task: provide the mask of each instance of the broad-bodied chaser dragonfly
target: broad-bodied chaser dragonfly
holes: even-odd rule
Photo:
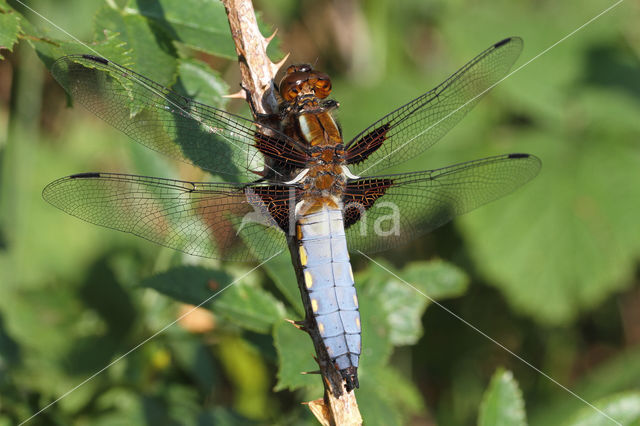
[[[489,47],[438,86],[388,114],[346,142],[333,115],[339,104],[328,98],[331,92],[331,78],[307,65],[290,65],[279,86],[280,109],[271,127],[189,99],[105,58],[88,55],[75,55],[57,59],[51,72],[73,99],[138,142],[165,155],[187,161],[215,174],[244,175],[245,183],[194,182],[124,174],[95,172],[76,174],[53,181],[42,191],[45,200],[66,212],[91,223],[131,233],[167,247],[198,256],[236,260],[264,259],[288,246],[304,283],[301,296],[309,308],[329,355],[349,391],[358,386],[357,371],[361,350],[360,315],[348,250],[370,252],[396,246],[442,225],[457,216],[511,192],[536,176],[541,166],[540,159],[528,154],[508,154],[466,162],[439,169],[387,175],[369,175],[416,156],[435,144],[477,103],[478,98],[508,72],[522,51],[522,39],[512,36]],[[390,223],[384,230],[381,221]]]

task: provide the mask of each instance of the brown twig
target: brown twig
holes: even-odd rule
[[[275,35],[265,38],[260,33],[251,1],[247,0],[223,0],[235,45],[242,78],[242,89],[236,96],[245,98],[252,104],[254,113],[265,114],[273,114],[277,112],[278,104],[274,79],[281,66],[286,62],[288,55],[278,63],[271,62],[266,53],[267,46]]]
[[[242,79],[242,90],[234,96],[243,98],[250,102],[256,120],[261,121],[265,119],[259,115],[271,115],[278,112],[278,102],[274,80],[278,71],[287,59],[288,55],[278,63],[271,62],[266,53],[266,47],[273,37],[264,38],[258,28],[251,0],[222,0],[227,13],[231,31],[236,46]],[[354,391],[346,392],[343,379],[334,366],[323,344],[307,299],[307,310],[303,328],[312,338],[325,389],[324,398],[306,403],[322,425],[358,425],[362,423]],[[292,250],[292,259],[294,263],[300,263],[297,256],[298,250]],[[299,287],[304,288],[302,276],[297,276]],[[308,297],[306,291],[302,291],[303,298]],[[299,275],[302,267],[295,267]],[[290,245],[294,243],[290,238]]]

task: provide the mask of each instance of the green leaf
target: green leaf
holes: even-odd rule
[[[191,266],[182,266],[154,276],[142,281],[141,286],[151,288],[185,303],[198,305],[208,299],[211,300],[202,306],[217,314],[221,315],[240,326],[259,333],[268,333],[275,322],[281,320],[284,316],[284,306],[269,293],[262,289],[251,284],[245,280],[235,283],[231,276],[224,272]]]
[[[182,336],[181,338],[175,337],[167,343],[171,346],[172,354],[175,358],[175,363],[197,384],[199,389],[203,392],[208,392],[212,389],[221,386],[220,371],[215,368],[215,362],[211,352],[201,339],[195,339],[190,336]]]
[[[15,43],[18,41],[18,35],[21,30],[21,19],[20,15],[2,0],[0,3],[0,50],[5,49],[11,52]],[[0,60],[5,58],[1,55],[0,56]]]
[[[135,390],[125,388],[113,387],[100,394],[95,402],[97,414],[95,424],[106,425],[143,424],[145,417],[145,408],[143,404],[142,398]]]
[[[7,332],[4,319],[0,312],[0,376],[4,376],[7,370],[13,366],[18,365],[21,357],[21,348],[17,341],[14,340],[11,335]]]
[[[639,210],[640,187],[619,183],[640,181],[640,161],[630,139],[610,136],[610,142],[606,143],[597,135],[584,135],[573,139],[547,133],[537,135],[522,144],[538,146],[537,152],[543,159],[543,170],[538,178],[517,193],[504,200],[482,208],[462,221],[476,264],[492,284],[500,288],[514,307],[544,323],[558,324],[570,321],[580,311],[595,306],[611,293],[629,283],[635,271],[636,260],[640,254],[638,240],[631,237],[640,233],[640,223],[629,213]],[[567,142],[564,153],[553,152],[542,148],[548,140],[562,138]]]
[[[208,411],[200,413],[198,420],[198,426],[234,426],[240,424],[250,425],[258,423],[240,415],[235,411],[221,406],[211,407]]]
[[[402,375],[390,366],[382,366],[360,375],[360,389],[356,391],[359,408],[365,424],[370,425],[400,425],[407,424],[410,417],[421,413],[425,410],[421,395],[417,388]]]
[[[468,279],[464,272],[452,265],[441,261],[419,262],[410,264],[397,274],[411,285],[410,286],[396,279],[390,275],[388,280],[380,290],[380,299],[383,303],[390,327],[390,338],[393,345],[408,345],[415,344],[422,335],[421,317],[432,299],[441,299],[458,296],[464,293],[468,285]]]
[[[268,412],[268,407],[270,403],[270,373],[264,359],[258,351],[244,340],[238,337],[227,336],[220,341],[216,348],[218,356],[226,371],[227,378],[232,382],[234,391],[233,395],[234,407],[238,412],[252,418],[264,418]]]
[[[221,77],[218,72],[214,71],[204,62],[193,59],[183,59],[179,61],[178,71],[185,95],[200,102],[219,107],[224,107],[227,99],[222,97],[228,93],[228,86]]]
[[[520,389],[511,372],[503,369],[498,369],[493,376],[490,384],[484,395],[480,408],[478,423],[479,426],[523,426],[527,424],[523,398]]]
[[[90,45],[91,50],[84,45],[79,43],[39,38],[30,39],[30,43],[34,46],[38,55],[48,69],[50,68],[54,61],[63,56],[74,54],[82,54],[89,53],[99,55],[124,65],[128,65],[131,54],[131,50],[127,48],[126,43],[119,39],[118,35],[106,30],[103,38],[99,41]]]
[[[313,344],[307,333],[303,332],[285,321],[281,321],[275,325],[273,330],[274,344],[278,357],[278,362],[277,383],[275,387],[276,391],[287,389],[294,390],[306,387],[316,387],[316,391],[320,391],[321,383],[316,375],[305,375],[301,373],[317,370],[318,366],[313,359],[315,355]]]
[[[385,395],[377,391],[371,384],[367,384],[367,380],[363,377],[361,379],[361,387],[357,392],[359,409],[363,417],[363,421],[368,425],[393,426],[406,424],[406,419],[404,419],[401,411],[394,404],[390,399],[389,395],[393,390],[389,389],[389,394]],[[390,386],[384,382],[383,386]]]
[[[171,86],[175,79],[177,72],[177,59],[172,55],[173,51],[167,34],[152,25],[140,15],[130,14],[127,9],[119,10],[105,5],[97,14],[95,18],[95,29],[96,39],[100,39],[105,30],[118,33],[117,38],[126,43],[131,50],[129,61],[121,64],[130,67],[136,72],[145,76],[165,86]],[[118,62],[118,60],[107,56],[108,59]]]
[[[527,73],[513,92],[517,100],[510,102],[520,115],[532,121],[530,126],[503,125],[498,132],[487,123],[480,127],[486,134],[481,138],[492,142],[495,152],[530,152],[539,156],[543,163],[541,174],[529,184],[510,196],[477,210],[460,221],[472,258],[488,283],[500,289],[514,308],[546,324],[565,324],[582,312],[595,307],[613,293],[629,285],[636,271],[637,260],[640,255],[640,240],[634,237],[640,232],[640,224],[633,213],[640,209],[640,187],[620,183],[640,181],[640,157],[636,141],[639,127],[640,104],[637,100],[637,81],[630,76],[637,72],[637,59],[616,36],[610,35],[597,40],[579,37],[579,48],[567,49],[566,54],[555,54],[552,66],[541,66],[541,73]],[[470,137],[469,143],[458,151],[457,158],[494,153]],[[498,117],[507,117],[513,112],[497,110]]]
[[[263,265],[269,276],[273,280],[275,284],[295,310],[297,314],[304,316],[305,312],[303,306],[295,272],[292,265],[289,252],[285,251],[268,262]]]
[[[623,392],[629,389],[635,389],[640,381],[640,347],[635,347],[625,351],[609,360],[591,371],[572,388],[576,393],[586,400],[591,402],[602,399],[615,393]],[[573,415],[584,407],[584,403],[572,396],[560,390],[562,398],[556,396],[542,404],[538,410],[530,412],[530,424],[540,426],[565,423]]]
[[[152,2],[148,1],[140,2],[127,10],[135,12],[137,7],[137,12],[163,29],[173,39],[191,48],[234,60],[237,56],[230,32],[225,9],[222,3],[217,1],[211,1],[203,2],[199,0],[161,0]]]
[[[610,426],[614,421],[624,426],[629,425],[640,425],[640,392],[628,392],[608,397],[595,402],[594,404],[602,413],[597,411],[591,407],[586,407],[582,408],[575,418],[567,423],[567,425],[574,426]]]
[[[228,291],[227,286],[234,280],[228,273],[218,270],[207,269],[202,267],[192,266],[179,266],[168,271],[148,278],[141,282],[140,286],[152,288],[161,293],[187,304],[197,305],[216,294],[221,294],[220,291]]]
[[[419,390],[399,372],[387,365],[368,371],[360,377],[361,388],[357,392],[358,403],[365,424],[370,425],[407,424],[410,416],[422,414],[425,409]]]
[[[285,314],[284,306],[270,293],[260,288],[252,286],[246,280],[234,285],[220,297],[213,301],[211,309],[216,313],[221,314],[245,328],[252,330],[258,333],[269,333],[274,325],[283,319]]]
[[[384,311],[385,301],[381,298],[380,290],[382,283],[389,278],[388,273],[376,266],[374,266],[363,274],[357,274],[355,278],[358,288],[359,309],[361,317],[362,345],[360,363],[360,370],[364,375],[368,371],[384,366],[388,362],[394,347],[391,342],[391,328],[386,315],[381,315]]]

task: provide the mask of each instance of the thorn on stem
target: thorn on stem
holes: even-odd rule
[[[288,59],[290,55],[290,53],[287,53],[283,59],[276,63],[272,63],[271,66],[271,68],[273,75],[276,75],[280,69],[286,62]]]
[[[278,31],[278,28],[276,28],[272,34],[269,37],[265,38],[266,43],[267,45],[273,40],[276,35]]]
[[[243,99],[243,100],[246,99],[246,93],[245,89],[241,89],[237,92],[232,94],[227,95],[223,95],[224,98],[228,98]]]
[[[304,321],[296,321],[289,319],[285,319],[285,320],[293,325],[297,328],[304,331],[307,331],[307,329]]]

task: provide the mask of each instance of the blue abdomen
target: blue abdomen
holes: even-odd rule
[[[305,288],[308,294],[314,318],[328,353],[337,368],[349,384],[357,387],[357,370],[361,348],[361,327],[357,296],[347,248],[342,212],[341,210],[324,205],[321,209],[309,214],[305,214],[298,219],[299,256],[303,271]]]

